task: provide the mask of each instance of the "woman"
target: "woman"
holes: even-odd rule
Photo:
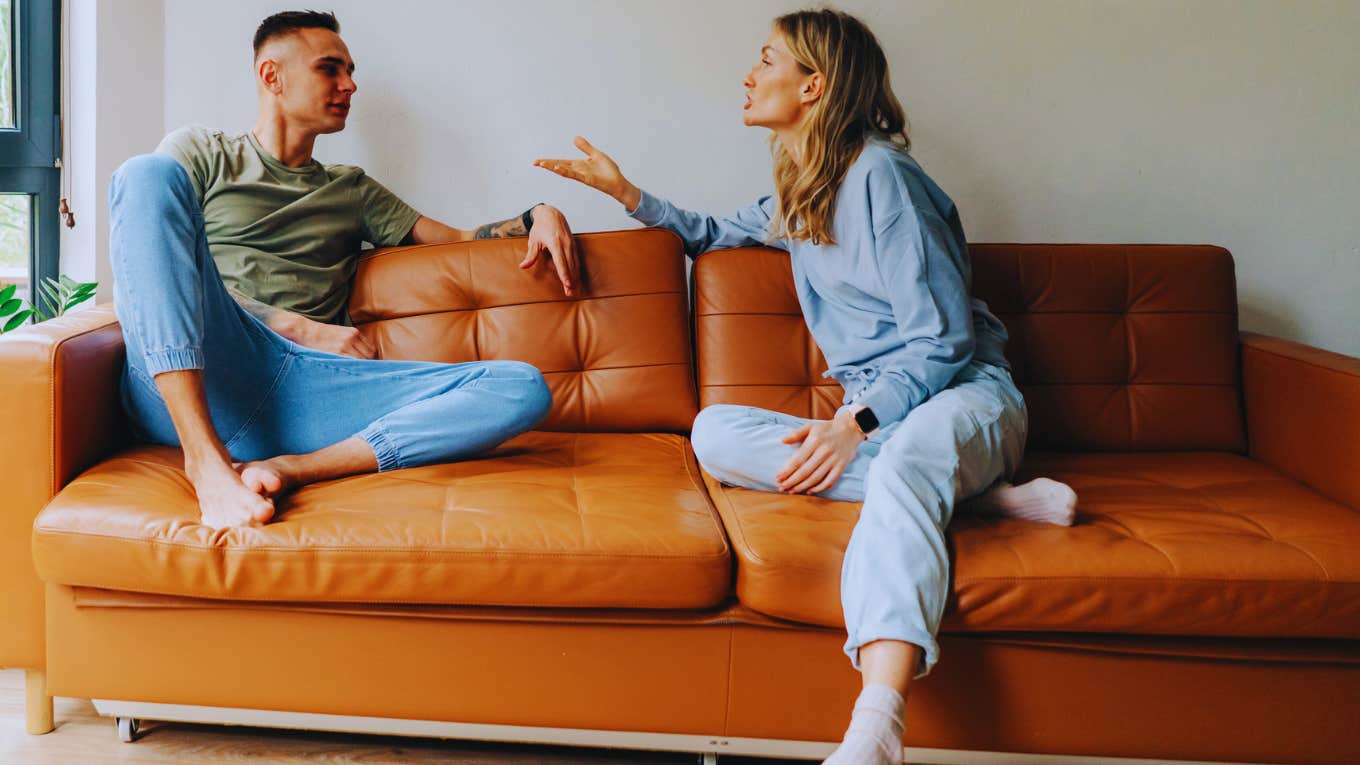
[[[885,56],[871,32],[853,16],[833,10],[795,12],[779,18],[746,80],[745,124],[770,128],[776,192],[730,218],[715,218],[678,209],[630,184],[609,157],[578,137],[585,160],[537,160],[536,165],[596,188],[620,201],[635,219],[679,233],[692,257],[714,248],[766,244],[790,251],[796,290],[806,322],[847,396],[832,421],[809,420],[750,407],[713,405],[699,413],[691,438],[703,468],[727,484],[864,503],[844,559],[841,594],[848,635],[845,650],[865,682],[845,738],[828,763],[900,763],[905,694],[912,679],[927,674],[938,657],[935,636],[946,601],[949,565],[944,533],[957,501],[981,494],[969,508],[1070,525],[1076,498],[1068,486],[1043,478],[1019,487],[1006,484],[1021,458],[1027,426],[1026,409],[1002,353],[1007,332],[981,301],[969,299],[970,268],[964,234],[954,204],[910,156],[903,110],[890,88]]]

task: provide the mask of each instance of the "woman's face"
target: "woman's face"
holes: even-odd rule
[[[806,73],[789,52],[787,44],[779,31],[774,29],[762,47],[759,61],[748,74],[743,83],[746,89],[746,101],[743,120],[747,126],[759,126],[777,130],[797,129],[815,99],[808,90],[820,91],[820,75]]]

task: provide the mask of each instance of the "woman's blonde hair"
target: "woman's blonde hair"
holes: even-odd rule
[[[809,74],[820,72],[824,79],[822,96],[812,105],[799,135],[800,146],[792,147],[803,161],[795,162],[788,146],[784,146],[775,135],[771,137],[776,195],[780,206],[771,227],[773,235],[827,244],[835,243],[831,229],[836,194],[848,170],[871,134],[879,134],[908,149],[910,144],[904,110],[890,87],[887,60],[875,36],[863,23],[850,14],[830,9],[798,11],[778,17],[773,24],[787,43],[793,59]]]

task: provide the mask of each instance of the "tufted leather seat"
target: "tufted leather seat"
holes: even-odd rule
[[[1241,453],[1245,445],[1238,366],[1235,292],[1231,257],[1221,248],[1188,246],[973,245],[974,294],[985,300],[1013,334],[1006,352],[1030,410],[1030,447],[1057,450],[1028,456],[1020,478],[1045,475],[1069,482],[1079,494],[1078,522],[1073,528],[959,517],[950,529],[954,558],[953,594],[941,629],[948,631],[1066,631],[1208,636],[1360,636],[1360,514]],[[801,319],[786,254],[756,247],[709,253],[695,265],[696,336],[701,403],[755,405],[806,417],[829,418],[841,402],[841,387],[821,375],[827,366]],[[860,506],[812,497],[785,496],[728,487],[705,475],[738,557],[737,595],[743,605],[775,617],[824,626],[843,626],[839,594],[841,562]]]
[[[1240,456],[1218,453],[1108,454],[1039,453],[1029,457],[1022,478],[1045,474],[1073,485],[1080,497],[1079,521],[1073,528],[957,515],[949,531],[954,561],[953,594],[942,625],[942,631],[1036,631],[1244,637],[1352,637],[1360,633],[1360,561],[1352,553],[1360,544],[1360,513],[1327,499],[1263,465]],[[858,505],[815,498],[791,497],[726,487],[707,477],[738,556],[737,598],[746,606],[775,617],[828,626],[843,626],[839,597],[841,561],[858,513]]]
[[[279,501],[277,519],[263,526],[213,530],[199,523],[196,498],[184,474],[179,450],[141,446],[101,464],[74,481],[40,516],[34,530],[34,559],[46,576],[69,584],[217,599],[310,602],[358,602],[571,607],[702,608],[721,604],[730,589],[730,554],[722,528],[706,497],[692,455],[682,436],[663,434],[572,434],[535,432],[518,438],[482,459],[349,478],[306,487]]]

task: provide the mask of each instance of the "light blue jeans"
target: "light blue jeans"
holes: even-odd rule
[[[166,155],[152,154],[131,158],[115,172],[110,186],[111,250],[116,308],[128,353],[122,389],[123,404],[140,436],[155,443],[179,446],[178,436],[153,378],[167,371],[201,369],[213,425],[235,461],[251,461],[283,454],[304,454],[358,435],[372,448],[381,471],[455,460],[477,454],[535,426],[547,413],[552,399],[540,372],[530,365],[509,360],[455,364],[364,360],[308,349],[279,336],[237,304],[225,287],[208,248],[203,216],[188,176],[176,160]]]
[[[1022,456],[1028,426],[1024,400],[1005,369],[974,361],[947,387],[910,412],[905,419],[882,428],[860,446],[856,456],[832,488],[820,496],[863,504],[841,566],[841,599],[848,635],[844,650],[859,670],[859,646],[882,638],[917,644],[924,652],[915,676],[925,676],[938,660],[937,632],[948,594],[949,560],[944,533],[956,504],[1013,475]],[[810,420],[754,407],[719,405],[702,409],[693,425],[692,444],[701,465],[723,483],[759,490],[779,491],[775,476],[798,448],[780,440]]]

